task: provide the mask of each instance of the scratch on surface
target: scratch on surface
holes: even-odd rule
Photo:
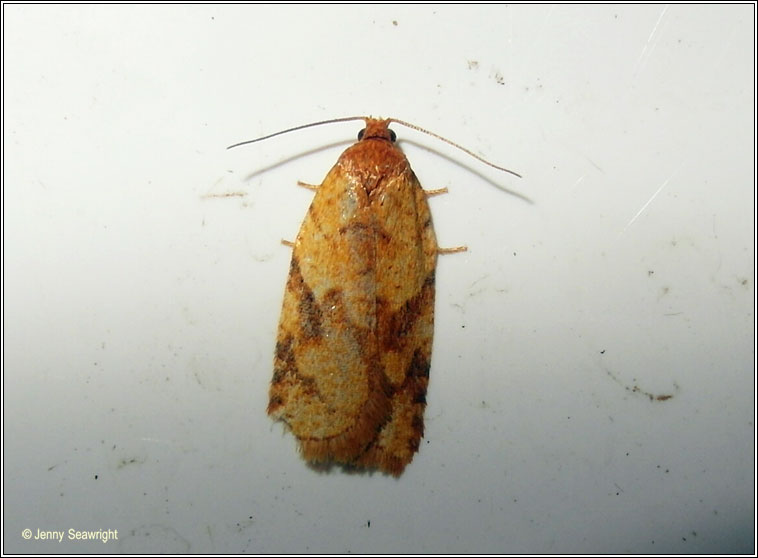
[[[587,175],[585,174],[584,174],[578,178],[575,182],[571,188],[572,193],[582,182],[583,182]]]
[[[623,235],[628,228],[632,225],[659,194],[663,189],[669,182],[678,171],[680,169],[677,169],[666,179],[652,195],[649,199],[640,209],[628,223],[621,232],[619,236]]]
[[[169,440],[160,438],[145,437],[141,437],[140,440],[145,442],[149,442],[167,445],[170,445],[171,443]]]
[[[635,77],[637,73],[642,70],[646,64],[655,47],[657,42],[657,37],[654,41],[654,37],[669,7],[665,6],[661,12],[649,36],[635,65],[634,73]]]

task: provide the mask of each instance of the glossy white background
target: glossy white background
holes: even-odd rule
[[[4,552],[260,552],[751,553],[754,549],[754,6],[162,6],[4,5]],[[304,466],[289,435],[265,416],[277,320],[290,256],[280,239],[293,239],[312,195],[295,181],[319,182],[360,128],[360,122],[317,128],[227,152],[226,145],[306,122],[356,114],[395,116],[433,130],[525,175],[522,181],[498,172],[433,139],[396,126],[401,143],[424,187],[451,189],[430,201],[440,246],[468,245],[469,252],[439,258],[436,331],[424,440],[420,452],[399,480],[378,475],[319,474]],[[23,540],[23,530],[118,529],[118,539],[109,543]]]

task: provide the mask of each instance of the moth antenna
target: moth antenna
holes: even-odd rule
[[[501,171],[506,172],[522,179],[521,175],[509,169],[497,165],[487,160],[468,149],[442,136],[418,126],[396,118],[389,118],[388,121],[400,124],[404,126],[426,134],[442,141],[462,151],[470,156],[491,167]],[[226,148],[231,149],[237,147],[258,142],[291,132],[326,124],[336,123],[359,120],[367,120],[367,116],[351,116],[320,121],[297,126],[254,139],[241,142],[232,145]]]
[[[390,122],[394,122],[415,130],[424,133],[440,140],[454,147],[455,147],[483,163],[498,170],[511,174],[519,178],[523,178],[521,175],[509,169],[497,165],[487,160],[468,149],[450,140],[435,133],[410,123],[394,118],[389,118]]]
[[[366,120],[367,117],[361,116],[353,116],[349,117],[345,117],[315,122],[294,127],[261,137],[254,139],[245,141],[231,145],[226,149],[231,149],[236,147],[261,141],[291,132],[311,127],[327,124],[335,123],[358,120]]]

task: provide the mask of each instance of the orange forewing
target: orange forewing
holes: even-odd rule
[[[295,241],[279,326],[268,414],[286,423],[297,438],[304,459],[315,464],[335,463],[399,475],[413,458],[423,434],[423,419],[432,348],[436,257],[438,250],[426,196],[403,153],[393,143],[387,120],[368,119],[361,140],[346,150],[319,187]]]

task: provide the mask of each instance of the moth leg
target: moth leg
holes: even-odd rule
[[[297,185],[313,191],[319,190],[320,185],[315,185],[308,183],[303,182],[298,180]],[[291,248],[295,248],[295,243],[288,240],[282,239],[281,242],[282,244]]]
[[[437,254],[446,254],[457,253],[467,251],[467,246],[456,246],[458,247],[447,248],[443,248],[437,247]],[[445,188],[429,190],[424,190],[424,194],[428,197],[448,193],[448,190],[445,186]]]
[[[467,246],[459,246],[455,247],[447,248],[442,248],[438,247],[437,249],[437,253],[442,255],[443,254],[449,254],[462,252],[467,251]]]
[[[308,183],[303,182],[298,180],[297,185],[313,191],[319,190],[320,186],[321,185],[315,185]]]
[[[429,197],[446,193],[448,193],[448,190],[445,186],[445,188],[430,190],[424,190],[424,194],[428,197]]]

